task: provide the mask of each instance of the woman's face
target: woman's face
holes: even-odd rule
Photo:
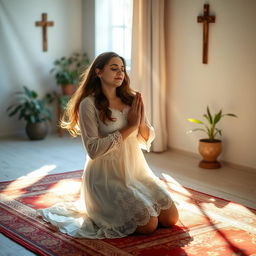
[[[105,85],[113,87],[118,87],[122,85],[125,75],[124,69],[124,64],[121,58],[117,57],[114,57],[110,59],[110,60],[104,67],[102,70],[98,69],[96,69],[96,72],[98,76],[101,80],[102,84]]]

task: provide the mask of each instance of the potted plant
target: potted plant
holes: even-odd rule
[[[70,95],[64,95],[60,97],[59,100],[60,110],[62,114],[65,110],[67,105],[67,104],[71,97]]]
[[[31,90],[25,86],[23,86],[23,91],[17,93],[16,96],[17,102],[11,105],[7,108],[8,116],[13,116],[17,114],[19,115],[19,120],[23,118],[26,122],[26,133],[28,137],[32,140],[39,140],[44,139],[47,134],[48,130],[46,121],[51,119],[52,115],[50,111],[45,104],[53,102],[53,98],[49,93],[42,99],[38,99],[38,95],[35,91]]]
[[[61,86],[62,88],[62,94],[65,95],[72,95],[75,90],[75,86],[78,84],[80,75],[83,70],[89,65],[89,59],[86,53],[75,53],[70,56],[71,57],[66,57],[64,56],[59,59],[54,60],[54,68],[50,69],[50,73],[54,74],[57,84]]]
[[[206,133],[208,137],[203,139],[200,139],[199,144],[199,151],[203,158],[203,160],[199,162],[199,167],[209,169],[213,169],[220,168],[221,164],[217,161],[217,159],[220,154],[222,150],[222,142],[221,140],[216,138],[218,134],[219,135],[222,136],[222,134],[221,130],[216,127],[217,123],[225,116],[237,117],[236,115],[231,113],[225,114],[223,114],[221,109],[218,113],[212,115],[208,106],[207,107],[207,112],[203,116],[206,120],[206,122],[191,118],[188,119],[189,122],[196,123],[202,125],[202,128],[196,128],[189,131],[189,132],[198,131],[202,131]]]

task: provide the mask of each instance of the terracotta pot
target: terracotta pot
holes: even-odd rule
[[[31,123],[27,123],[26,128],[26,133],[28,137],[32,140],[41,140],[45,138],[47,134],[48,130],[47,123],[46,121],[41,121],[43,122]]]
[[[216,169],[221,167],[221,165],[217,160],[218,157],[222,151],[222,142],[221,140],[217,140],[211,141],[207,139],[201,139],[199,142],[199,151],[203,158],[203,160],[199,163],[199,167],[209,169]]]
[[[62,94],[65,95],[72,95],[74,93],[75,89],[75,85],[71,84],[64,84],[66,85],[61,85],[62,89]]]

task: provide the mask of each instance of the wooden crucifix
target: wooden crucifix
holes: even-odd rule
[[[209,16],[209,4],[205,4],[204,7],[204,15],[202,16],[198,16],[197,18],[197,22],[199,23],[203,23],[203,57],[202,62],[205,64],[209,63],[208,62],[208,47],[209,29],[209,23],[215,23],[215,16]]]
[[[43,30],[43,51],[47,51],[48,50],[47,41],[47,27],[50,26],[54,26],[54,22],[50,21],[47,21],[47,13],[42,13],[42,21],[36,21],[35,24],[37,26],[41,26]]]

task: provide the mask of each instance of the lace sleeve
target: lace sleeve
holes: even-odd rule
[[[145,116],[145,122],[147,126],[149,129],[149,137],[147,141],[142,137],[140,133],[138,133],[137,138],[139,142],[140,146],[142,149],[147,151],[148,153],[150,150],[151,144],[155,137],[155,132],[153,127],[149,122],[146,115]]]
[[[87,151],[87,152],[91,159],[94,159],[98,157],[106,154],[114,150],[119,148],[122,142],[122,136],[120,132],[116,131],[104,137],[99,137],[98,126],[98,122],[96,113],[96,109],[92,100],[87,97],[80,103],[79,110],[79,124],[83,143]]]

